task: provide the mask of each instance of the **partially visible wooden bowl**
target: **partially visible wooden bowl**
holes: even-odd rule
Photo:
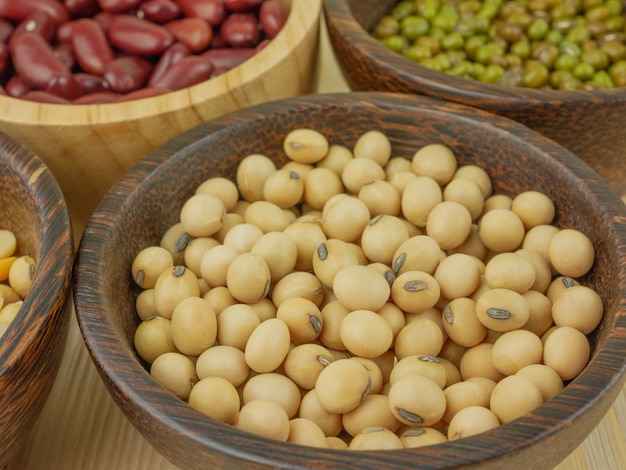
[[[126,174],[103,199],[87,226],[77,254],[74,288],[76,311],[81,331],[94,363],[111,395],[130,421],[160,453],[177,466],[188,469],[214,467],[234,469],[289,468],[429,469],[470,468],[551,468],[575,449],[603,417],[626,383],[626,229],[626,208],[619,198],[591,168],[565,148],[518,123],[477,109],[427,98],[392,94],[355,92],[346,94],[316,95],[268,103],[241,110],[202,125],[167,143]],[[590,335],[593,357],[587,368],[558,395],[531,413],[479,436],[416,450],[367,452],[324,450],[271,441],[207,418],[157,384],[134,351],[133,339],[138,320],[133,300],[138,292],[131,278],[131,264],[136,254],[146,246],[158,244],[166,230],[178,221],[182,204],[202,181],[213,176],[234,177],[238,163],[248,154],[262,152],[280,165],[286,161],[282,144],[287,133],[297,127],[311,127],[324,133],[331,143],[342,143],[351,149],[359,134],[376,128],[389,135],[395,155],[409,157],[422,145],[436,142],[449,144],[462,163],[475,163],[485,168],[493,179],[494,191],[512,195],[529,188],[544,191],[557,206],[556,224],[581,230],[591,238],[597,253],[595,266],[582,282],[596,289],[604,300],[605,312],[601,325]]]
[[[36,155],[13,139],[0,133],[0,228],[13,231],[18,241],[17,254],[33,256],[38,264],[32,286],[23,303],[18,314],[0,340],[0,467],[4,467],[16,452],[34,424],[45,403],[54,381],[63,355],[69,324],[71,301],[71,280],[74,252],[71,224],[63,195],[51,172]]]
[[[514,88],[492,85],[450,75],[424,67],[383,46],[369,32],[379,19],[390,11],[398,0],[324,0],[324,13],[332,46],[347,82],[353,90],[385,91],[424,95],[479,108],[514,119],[558,142],[586,161],[621,195],[626,195],[626,166],[623,150],[626,146],[626,127],[624,123],[626,104],[626,88],[589,91],[537,90],[518,87]]]
[[[231,111],[250,105],[312,92],[317,53],[321,0],[294,1],[283,0],[284,5],[290,9],[289,17],[282,31],[260,52],[239,66],[220,76],[192,87],[156,97],[122,103],[98,105],[66,105],[33,103],[0,95],[0,129],[23,142],[44,160],[56,177],[66,197],[77,237],[100,200],[116,180],[148,153],[177,135],[205,121]]]

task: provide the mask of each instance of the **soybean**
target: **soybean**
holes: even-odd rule
[[[322,370],[334,360],[329,350],[321,345],[309,343],[296,346],[288,352],[284,360],[283,366],[286,375],[290,378],[300,387],[307,390],[311,390],[315,387],[315,383]]]
[[[289,378],[282,374],[274,372],[268,372],[255,375],[251,377],[244,385],[242,395],[244,404],[257,399],[266,399],[274,402],[281,406],[285,411],[290,419],[294,417],[299,407],[301,398],[298,386]]]
[[[554,322],[558,326],[570,326],[576,328],[585,334],[589,334],[597,327],[601,320],[603,315],[603,305],[602,300],[598,294],[592,289],[586,286],[580,285],[564,290],[554,301],[552,307],[552,314]]]
[[[244,383],[248,378],[250,371],[249,367],[245,360],[244,352],[234,346],[216,344],[202,352],[198,357],[196,361],[196,372],[199,378],[203,379],[207,377],[222,377],[236,387]]]
[[[362,432],[364,429],[372,427],[382,427],[394,432],[400,427],[401,423],[393,414],[389,405],[389,399],[386,395],[378,394],[369,394],[358,407],[351,411],[342,415],[342,421],[343,427],[348,434],[354,436]]]
[[[511,375],[504,378],[495,385],[490,398],[490,408],[497,417],[500,422],[504,424],[509,422],[540,406],[543,402],[543,394],[537,385],[525,377],[520,375]]]
[[[283,148],[287,156],[292,160],[302,163],[316,163],[325,157],[328,151],[330,144],[323,134],[313,129],[295,129],[287,134],[284,140]]]
[[[389,389],[389,405],[394,416],[401,422],[408,425],[427,426],[433,425],[441,419],[445,413],[446,403],[446,399],[443,390],[434,382],[430,379],[420,375],[415,374],[404,377],[396,381]],[[416,395],[420,397],[420,400],[415,400]]]
[[[184,266],[177,265],[161,273],[157,279],[154,286],[154,298],[156,309],[160,316],[170,319],[175,308],[178,303],[183,300],[190,297],[199,297],[200,293],[200,289],[198,279],[194,273]]]
[[[198,380],[195,369],[195,365],[190,358],[178,352],[166,352],[155,358],[150,367],[150,373],[153,378],[165,388],[178,397],[187,401],[192,388]]]
[[[287,442],[314,447],[325,448],[329,447],[326,437],[322,429],[313,421],[302,417],[291,419],[289,424],[290,428]]]
[[[450,441],[472,436],[482,433],[500,426],[500,421],[496,414],[487,407],[483,406],[470,406],[459,411],[451,420],[448,426],[447,434]]]
[[[323,327],[323,319],[319,307],[311,300],[304,298],[288,298],[277,307],[276,318],[283,321],[287,325],[291,342],[297,345],[302,344],[311,343],[317,339],[321,332]]]
[[[373,311],[361,309],[357,309],[350,312],[343,320],[340,329],[340,337],[347,350],[358,357],[369,358],[380,356],[390,348],[393,341],[393,332],[390,325],[379,315]]]
[[[8,281],[13,290],[23,299],[26,297],[32,286],[37,267],[37,263],[33,257],[29,255],[23,255],[17,257],[11,264],[8,275]]]
[[[343,430],[342,421],[342,415],[328,412],[320,404],[315,389],[311,389],[303,394],[298,413],[300,417],[308,419],[316,423],[327,437],[336,437]],[[347,448],[347,444],[344,443],[344,448]]]
[[[240,429],[260,436],[281,441],[286,441],[289,435],[289,418],[283,407],[273,401],[265,399],[256,399],[244,404],[239,411],[237,420],[235,426]]]
[[[238,419],[240,407],[240,402],[239,395],[233,384],[221,377],[215,376],[200,379],[192,388],[189,394],[188,402],[191,407],[214,419],[228,424],[235,425]]]
[[[549,250],[549,258],[551,263],[559,274],[575,278],[580,277],[587,273],[591,268],[595,260],[593,244],[586,235],[577,230],[571,229],[563,229],[554,234],[550,241]]]
[[[350,442],[349,448],[352,450],[360,450],[364,451],[371,450],[381,450],[400,449],[404,447],[399,437],[390,430],[379,426],[366,428],[362,432],[353,437],[353,438]]]
[[[251,369],[260,373],[274,371],[283,362],[289,351],[289,339],[290,341],[289,329],[283,321],[277,318],[272,318],[256,325],[245,342],[244,350],[246,362]]]
[[[184,231],[193,237],[207,237],[213,235],[221,226],[225,212],[224,203],[215,196],[208,194],[197,194],[192,196],[186,201],[181,210],[180,217],[180,221],[183,225]]]
[[[330,413],[343,414],[354,410],[365,398],[369,394],[370,386],[370,379],[367,370],[359,363],[346,359],[340,359],[334,361],[321,371],[318,377],[315,385],[315,389],[320,405]]]
[[[365,132],[359,136],[353,147],[353,154],[355,158],[363,158],[370,159],[376,162],[380,167],[384,167],[388,162],[391,157],[392,150],[390,141],[384,133],[378,130],[373,130]]]
[[[378,215],[371,219],[369,223],[364,229],[362,233],[360,243],[364,253],[368,260],[372,262],[378,262],[389,265],[391,264],[394,255],[399,246],[407,240],[408,240],[410,235],[405,223],[398,217],[390,215]]]
[[[165,270],[174,266],[174,261],[170,252],[165,248],[158,246],[150,246],[140,251],[134,258],[131,268],[133,278],[137,285],[145,289],[153,288],[157,278]]]
[[[374,270],[362,265],[351,265],[342,268],[336,274],[333,280],[333,291],[338,301],[344,306],[350,310],[359,310],[363,309],[367,310],[376,311],[383,307],[390,297],[391,289],[386,279]]]

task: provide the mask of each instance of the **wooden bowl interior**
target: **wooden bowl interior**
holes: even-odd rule
[[[292,468],[310,468],[313,462],[321,467],[405,468],[417,462],[433,469],[480,462],[488,468],[502,468],[516,462],[538,468],[551,468],[575,448],[602,418],[624,383],[626,340],[626,230],[623,224],[626,208],[600,177],[576,156],[517,123],[471,108],[420,97],[358,92],[349,94],[308,97],[266,104],[237,112],[198,127],[160,148],[127,174],[105,198],[88,225],[78,253],[74,292],[78,318],[87,346],[109,390],[128,417],[158,450],[175,464],[198,469],[209,462],[234,469],[246,459],[250,468],[288,465]],[[596,288],[604,300],[606,312],[601,326],[591,336],[593,359],[586,370],[566,388],[564,392],[529,415],[481,436],[427,448],[388,453],[340,452],[307,448],[265,440],[205,418],[155,383],[133,350],[133,333],[139,321],[134,310],[134,297],[138,292],[130,277],[130,265],[138,250],[158,243],[165,230],[178,221],[180,207],[202,181],[212,176],[234,177],[237,163],[248,154],[262,152],[280,164],[286,161],[281,146],[284,137],[291,129],[310,126],[324,133],[330,141],[351,147],[362,132],[379,128],[391,139],[394,155],[409,157],[422,145],[439,142],[451,146],[461,163],[475,163],[485,168],[493,179],[494,190],[512,196],[528,188],[545,192],[556,203],[558,225],[577,228],[592,238],[598,256],[594,267],[582,282]]]
[[[8,136],[0,134],[0,205],[2,209],[2,228],[12,230],[18,239],[17,255],[32,255],[38,263],[33,284],[17,316],[0,340],[0,415],[0,465],[6,464],[34,423],[43,406],[54,381],[62,356],[69,323],[69,300],[74,251],[69,215],[60,188],[51,173],[33,153]]]
[[[424,95],[480,108],[518,121],[555,140],[588,162],[620,194],[626,195],[626,170],[621,149],[626,143],[626,130],[621,123],[626,100],[626,94],[621,88],[589,91],[544,90],[516,87],[513,94],[510,88],[480,82],[435,71],[411,61],[383,46],[369,33],[378,20],[390,11],[398,0],[324,0],[324,12],[332,46],[346,80],[353,90],[398,92]]]

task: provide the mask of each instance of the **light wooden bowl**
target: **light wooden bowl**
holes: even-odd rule
[[[423,97],[356,92],[347,94],[315,95],[268,103],[238,111],[202,125],[167,143],[126,174],[103,200],[87,226],[77,254],[74,289],[76,311],[81,331],[94,363],[111,395],[130,421],[163,456],[182,469],[208,468],[373,469],[516,468],[551,469],[582,442],[605,414],[626,383],[626,208],[620,199],[594,171],[575,155],[519,123],[476,109]],[[486,169],[494,183],[494,192],[512,195],[530,188],[545,192],[557,206],[557,225],[577,228],[589,236],[598,252],[594,268],[581,282],[596,289],[604,300],[605,312],[601,325],[590,336],[593,356],[587,368],[558,395],[529,414],[482,435],[439,445],[409,450],[364,452],[317,449],[264,439],[205,417],[156,383],[134,351],[133,338],[138,321],[133,298],[138,292],[130,275],[133,257],[146,246],[158,244],[165,231],[179,220],[181,206],[203,180],[216,175],[234,178],[238,162],[248,154],[262,152],[280,165],[286,161],[281,143],[288,132],[297,127],[313,127],[327,136],[331,143],[342,143],[351,148],[359,135],[375,128],[389,135],[395,155],[409,157],[423,144],[437,142],[449,144],[462,163],[475,163]]]
[[[321,0],[294,1],[282,0],[291,11],[283,30],[262,51],[231,71],[198,85],[157,97],[122,103],[98,105],[66,105],[33,103],[0,95],[0,129],[24,143],[43,159],[57,179],[66,197],[76,234],[80,234],[96,205],[116,180],[148,153],[175,136],[205,121],[231,111],[250,105],[311,92],[317,55]]]
[[[396,4],[398,0],[324,0],[324,13],[332,46],[347,82],[353,90],[385,91],[424,95],[479,108],[514,119],[555,140],[589,163],[621,195],[626,196],[626,164],[624,164],[623,149],[626,145],[626,128],[623,124],[626,101],[626,90],[622,88],[590,91],[540,90],[518,87],[513,89],[453,76],[424,67],[386,48],[370,35],[371,27]]]
[[[14,232],[18,241],[17,255],[27,254],[36,259],[37,267],[32,286],[23,303],[18,314],[0,340],[0,467],[4,467],[16,452],[34,424],[43,407],[54,382],[63,355],[70,319],[70,291],[74,252],[71,226],[68,211],[61,191],[51,172],[37,156],[10,137],[0,133],[0,205],[2,212],[0,227]]]

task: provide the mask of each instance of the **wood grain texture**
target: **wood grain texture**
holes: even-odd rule
[[[147,440],[173,463],[191,469],[217,465],[221,468],[320,468],[403,469],[419,461],[423,469],[455,468],[461,466],[501,469],[523,464],[536,468],[551,468],[574,450],[601,420],[624,387],[626,366],[626,208],[616,194],[576,156],[519,123],[482,111],[425,97],[355,92],[346,94],[316,95],[268,103],[230,114],[197,127],[161,147],[133,168],[105,197],[85,231],[78,254],[74,288],[75,304],[81,329],[98,370],[114,399]],[[430,143],[443,143],[451,148],[461,164],[478,164],[491,175],[494,192],[513,196],[529,188],[544,192],[557,207],[556,225],[578,229],[589,237],[598,253],[593,270],[580,281],[594,288],[605,301],[605,314],[602,323],[590,337],[593,353],[590,365],[561,394],[522,418],[476,437],[429,447],[390,454],[383,452],[344,452],[307,448],[266,440],[207,419],[159,386],[136,358],[131,341],[138,322],[134,309],[135,288],[129,277],[131,261],[143,247],[158,244],[164,232],[179,220],[179,210],[201,182],[214,175],[234,179],[237,164],[247,155],[261,151],[280,165],[286,162],[282,143],[289,130],[305,127],[316,128],[332,142],[352,147],[363,131],[382,129],[391,141],[394,155],[410,158],[418,148]]]
[[[80,469],[107,470],[113,468],[124,470],[175,470],[179,468],[160,455],[126,419],[105,388],[84,345],[76,320],[72,318],[65,356],[49,399],[35,427],[22,448],[7,468],[11,470],[38,470],[44,467],[51,470],[76,470]],[[626,467],[623,436],[626,429],[626,389],[622,389],[616,402],[599,424],[581,444],[555,468],[559,470],[601,470]],[[321,58],[316,77],[316,91],[321,92],[339,92],[348,91],[348,87],[336,64],[333,51],[329,48],[325,28],[321,29]]]
[[[292,1],[281,0],[290,9],[290,15],[282,31],[266,48],[237,68],[215,78],[192,87],[152,98],[121,103],[100,105],[57,105],[34,103],[3,96],[0,97],[0,129],[21,141],[37,153],[52,170],[65,193],[77,234],[82,232],[84,225],[100,200],[116,180],[149,152],[173,137],[204,121],[244,106],[313,91],[313,80],[317,48],[321,0]]]
[[[400,92],[424,95],[473,106],[512,118],[557,141],[581,157],[613,186],[619,194],[626,194],[626,165],[622,151],[626,144],[626,128],[623,124],[626,106],[626,94],[623,89],[584,91],[536,90],[519,87],[512,89],[452,76],[423,67],[386,48],[375,40],[368,32],[378,19],[391,9],[398,0],[324,0],[324,8],[331,42],[342,70],[352,90],[370,90]]]
[[[70,288],[74,249],[69,215],[60,188],[49,170],[37,156],[13,139],[0,133],[0,205],[1,209],[0,228],[13,231],[18,241],[16,254],[33,256],[37,264],[32,286],[23,303],[18,314],[0,340],[0,467],[4,466],[18,450],[35,423],[55,380],[63,355],[71,313]]]

